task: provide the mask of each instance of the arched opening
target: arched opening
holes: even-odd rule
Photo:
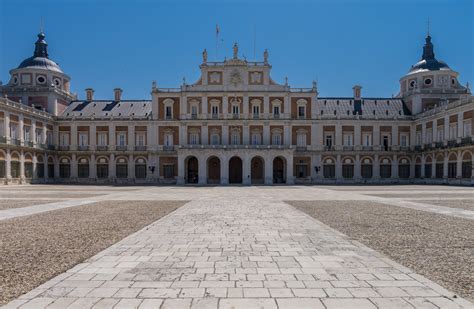
[[[457,177],[457,156],[455,153],[451,153],[448,158],[448,178],[452,179]]]
[[[29,179],[33,178],[33,160],[31,155],[29,154],[25,154],[24,163],[24,168],[25,178]]]
[[[44,159],[42,155],[37,155],[36,173],[36,178],[44,178]]]
[[[14,178],[20,178],[20,157],[18,153],[15,152],[11,154],[11,164],[10,162],[11,170],[11,177]]]
[[[402,158],[399,160],[399,164],[398,169],[399,178],[404,179],[406,179],[410,177],[410,162],[408,158]]]
[[[361,177],[365,179],[369,179],[373,177],[373,162],[371,158],[363,158],[361,161]]]
[[[349,157],[343,159],[342,170],[342,174],[343,178],[348,179],[352,179],[354,176],[354,162],[353,158],[349,158]]]
[[[187,158],[185,162],[186,164],[186,183],[198,183],[199,178],[198,171],[198,160],[196,157],[192,156]]]
[[[119,157],[116,161],[116,178],[120,179],[124,179],[128,177],[128,162],[127,158],[123,157]]]
[[[6,157],[3,151],[0,151],[0,178],[5,178],[6,176],[6,161],[5,159]]]
[[[254,184],[263,184],[264,182],[264,159],[258,156],[251,159],[251,183]]]
[[[435,174],[436,178],[440,178],[439,179],[443,178],[444,174],[444,157],[442,154],[438,154],[440,155],[436,156],[436,165]]]
[[[286,183],[286,161],[284,158],[280,157],[276,157],[273,161],[273,183],[277,184],[280,183]]]
[[[52,157],[48,157],[48,178],[54,178],[55,170],[54,161]]]
[[[104,157],[101,157],[97,159],[96,170],[97,178],[100,179],[105,179],[109,177],[109,167],[108,158]]]
[[[145,179],[147,175],[147,170],[146,159],[142,158],[137,158],[135,161],[135,177],[138,179]]]
[[[334,158],[329,157],[323,159],[323,174],[324,178],[331,179],[335,178],[335,168],[336,166]]]
[[[78,178],[88,178],[89,176],[89,159],[85,157],[82,157],[78,159],[78,174],[77,172]]]
[[[431,156],[427,156],[425,159],[424,169],[425,171],[425,178],[431,178],[432,176],[432,160]]]
[[[383,178],[390,178],[392,174],[391,171],[392,167],[391,160],[388,158],[384,158],[380,160],[380,177]]]
[[[62,157],[64,158],[60,158],[59,165],[59,177],[65,179],[70,177],[70,159],[66,157]]]
[[[233,184],[234,183],[242,183],[242,161],[239,157],[235,156],[229,160],[229,183]]]
[[[210,184],[219,184],[221,175],[220,174],[221,165],[220,160],[218,157],[213,156],[213,157],[208,158],[207,163],[207,182]]]
[[[421,174],[422,162],[420,157],[417,157],[415,161],[415,178],[421,178]]]
[[[466,179],[470,179],[472,176],[472,154],[468,151],[466,151],[463,156],[462,159],[462,178]]]

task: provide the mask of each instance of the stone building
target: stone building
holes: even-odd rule
[[[310,88],[292,88],[287,81],[279,83],[272,79],[268,54],[265,50],[262,62],[250,62],[239,57],[238,45],[234,45],[232,57],[221,62],[210,62],[204,50],[200,78],[193,84],[184,83],[178,88],[161,88],[153,81],[151,92],[152,100],[122,100],[122,89],[114,89],[113,99],[95,99],[93,89],[86,89],[86,100],[80,100],[70,92],[70,79],[55,62],[49,58],[44,33],[39,33],[33,55],[10,72],[10,81],[0,88],[0,178],[2,183],[47,182],[100,183],[223,184],[414,183],[433,183],[474,184],[473,172],[474,150],[473,140],[474,100],[468,85],[462,86],[458,79],[458,74],[445,63],[436,59],[431,37],[427,35],[421,59],[400,80],[400,92],[396,97],[378,98],[362,97],[362,86],[353,86],[353,97],[320,97],[315,81]]]

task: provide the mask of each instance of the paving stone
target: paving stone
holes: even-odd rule
[[[285,299],[277,299],[278,308],[281,309],[292,309],[296,308],[301,309],[325,309],[324,305],[323,305],[319,299],[313,299],[297,298],[299,299],[291,298],[287,298]]]

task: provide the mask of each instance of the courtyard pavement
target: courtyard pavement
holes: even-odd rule
[[[143,187],[130,190],[103,186],[101,194],[82,199],[75,197],[52,203],[4,210],[0,210],[0,220],[68,207],[73,207],[102,200],[189,200],[189,202],[175,211],[8,304],[7,308],[252,308],[474,308],[472,304],[422,276],[336,231],[285,203],[286,200],[365,200],[437,213],[450,216],[474,219],[474,211],[416,201],[416,195],[452,199],[460,196],[469,201],[474,199],[474,189],[458,187],[398,186],[373,187],[292,187]],[[4,193],[6,199],[26,199],[25,195],[16,196],[5,193],[26,187],[0,187],[0,198]],[[56,187],[71,191],[77,190],[92,191],[87,187]],[[55,186],[29,186],[49,190]],[[400,192],[410,193],[405,198]],[[392,198],[399,193],[401,198]]]

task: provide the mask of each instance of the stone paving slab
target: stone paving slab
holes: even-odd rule
[[[278,200],[279,196],[288,198],[288,192],[275,195],[276,190],[260,190],[256,188],[207,188],[194,192],[194,200],[142,230],[130,236],[8,304],[5,308],[93,308],[129,307],[150,308],[278,308],[402,308],[410,307],[429,308],[474,308],[472,304],[462,298],[454,298],[452,292],[400,265],[286,204]],[[303,195],[321,195],[329,197],[328,190],[313,188]],[[160,189],[141,190],[138,195],[153,197]],[[193,189],[175,190],[184,193],[180,198],[187,198],[192,195]],[[296,190],[295,195],[307,190]]]

